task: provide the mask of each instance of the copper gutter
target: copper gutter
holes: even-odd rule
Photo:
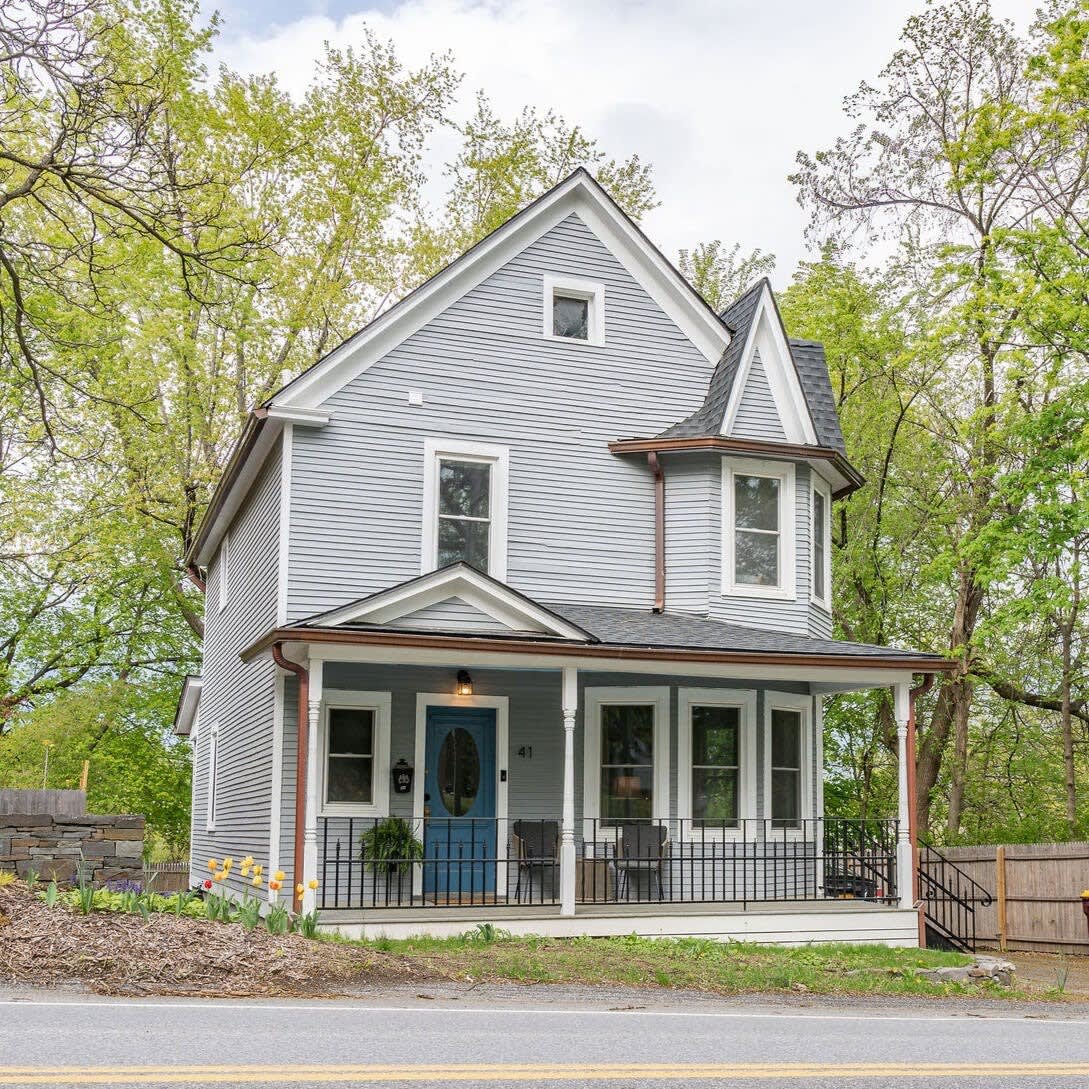
[[[648,452],[648,463],[654,476],[655,595],[653,611],[657,613],[663,612],[665,607],[665,489],[664,472],[657,451],[652,450]]]
[[[925,919],[923,906],[920,898],[918,828],[918,810],[916,794],[916,701],[933,687],[935,677],[934,673],[926,673],[920,684],[910,689],[906,747],[909,812],[909,839],[912,855],[912,902],[918,905],[918,919],[920,948],[925,948]]]
[[[186,572],[189,579],[201,593],[206,593],[206,583],[200,574],[199,568],[193,563],[189,563],[186,568]]]
[[[293,890],[303,882],[308,741],[309,723],[309,673],[305,667],[286,658],[282,652],[282,642],[276,641],[271,648],[273,661],[280,668],[294,673],[298,680],[297,707],[297,751],[296,755],[294,853],[292,876]],[[301,896],[297,891],[293,891],[293,906],[297,913],[301,911]]]
[[[858,489],[865,483],[865,479],[840,451],[831,448],[789,443],[768,442],[719,436],[665,439],[661,438],[634,438],[609,442],[609,451],[618,455],[648,453],[716,451],[828,461],[843,476],[848,480],[849,484],[833,493],[833,498],[843,497]]]
[[[955,669],[955,662],[927,655],[896,658],[868,655],[756,652],[617,644],[581,643],[487,636],[475,637],[455,637],[421,633],[328,628],[282,627],[274,629],[239,654],[244,663],[251,661],[275,644],[291,641],[340,645],[367,645],[472,652],[522,653],[571,658],[592,658],[717,664],[881,668],[919,672],[937,672]]]

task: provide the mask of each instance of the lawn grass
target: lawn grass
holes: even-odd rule
[[[696,939],[652,939],[635,936],[604,938],[575,938],[513,937],[485,923],[478,930],[448,939],[421,938],[356,941],[352,944],[405,957],[441,977],[494,982],[609,984],[693,989],[722,994],[778,992],[928,996],[997,995],[1021,998],[1033,997],[1016,988],[1003,989],[989,984],[936,983],[917,975],[915,969],[970,964],[971,957],[931,950],[895,949],[878,945],[813,945],[794,948]]]

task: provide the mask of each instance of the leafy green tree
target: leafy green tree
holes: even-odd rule
[[[714,310],[721,311],[761,277],[770,275],[775,267],[775,256],[756,249],[744,255],[738,242],[728,249],[721,240],[716,239],[709,242],[697,244],[692,250],[680,249],[678,257],[678,268]]]

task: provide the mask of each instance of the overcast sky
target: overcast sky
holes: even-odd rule
[[[244,72],[275,70],[285,86],[296,94],[306,86],[326,40],[342,47],[359,40],[364,25],[395,42],[405,63],[418,64],[431,53],[451,49],[464,76],[461,99],[465,112],[481,87],[501,112],[512,114],[526,104],[555,109],[597,137],[608,154],[625,157],[635,151],[653,166],[662,206],[647,216],[643,227],[672,259],[678,248],[716,237],[777,254],[776,285],[785,288],[798,260],[805,258],[804,217],[788,179],[798,149],[819,150],[848,128],[841,102],[863,79],[874,79],[895,48],[904,19],[924,6],[924,0],[838,0],[831,4],[800,0],[584,0],[575,4],[553,0],[314,0],[220,0],[224,26],[217,50],[219,59]],[[1026,28],[1034,11],[1032,0],[993,0],[995,11]]]

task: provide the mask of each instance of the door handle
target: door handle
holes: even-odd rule
[[[431,799],[430,793],[425,792],[424,797],[424,801],[428,803]]]

